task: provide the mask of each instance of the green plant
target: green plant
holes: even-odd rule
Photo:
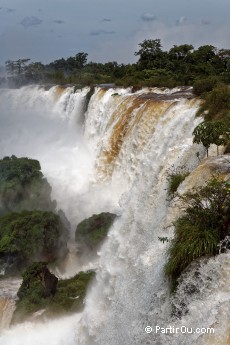
[[[47,264],[43,262],[37,262],[28,267],[23,274],[23,281],[18,291],[18,299],[16,303],[16,309],[13,316],[13,323],[17,322],[21,322],[31,316],[35,312],[44,309],[45,316],[61,315],[67,313],[72,313],[81,310],[83,307],[83,302],[88,285],[94,276],[94,271],[80,272],[70,279],[61,279],[55,283],[55,292],[46,296],[44,292],[44,282],[41,274],[44,270],[48,271],[50,276],[56,277],[51,274],[47,268]]]
[[[59,216],[51,212],[37,211],[24,211],[20,213],[10,213],[5,215],[0,218],[0,257],[9,267],[12,271],[17,271],[31,263],[35,259],[48,261],[50,262],[55,260],[66,253],[66,244],[68,235],[67,230],[63,224]]]
[[[5,157],[0,160],[0,196],[1,200],[0,207],[0,215],[12,211],[21,211],[25,209],[31,210],[38,209],[46,211],[53,211],[56,206],[56,202],[51,200],[51,187],[41,172],[41,167],[39,161],[24,157],[18,158],[14,155],[10,157]]]
[[[116,216],[115,214],[109,213],[104,213],[106,212],[97,215],[94,215],[91,217],[82,221],[82,222],[78,224],[75,235],[75,239],[80,243],[84,244],[90,248],[92,249],[98,246],[101,242],[106,236],[109,228],[112,224]]]
[[[230,182],[226,181],[220,181],[216,178],[213,178],[203,187],[198,188],[178,198],[184,202],[185,208],[184,213],[175,223],[175,237],[170,243],[168,260],[165,266],[165,274],[171,279],[172,285],[175,289],[177,280],[183,271],[192,261],[202,256],[211,255],[215,255],[219,253],[218,244],[230,235]]]
[[[179,186],[185,179],[189,174],[189,173],[178,174],[176,173],[171,175],[170,176],[168,192],[169,195],[173,195],[177,190]]]
[[[208,150],[211,144],[213,144],[217,145],[217,155],[218,153],[218,146],[221,145],[227,145],[228,142],[230,138],[230,129],[228,125],[223,121],[204,121],[195,128],[193,132],[194,137],[193,142],[198,144],[202,143],[206,149],[207,155],[208,158]]]
[[[219,79],[215,76],[211,76],[207,78],[198,79],[194,81],[193,85],[193,89],[194,93],[198,96],[201,96],[207,92],[208,92],[212,91],[215,86],[219,83]]]
[[[95,274],[93,271],[89,271],[85,272],[80,272],[72,278],[67,279],[59,280],[57,287],[57,292],[52,300],[51,307],[53,311],[58,312],[75,312],[83,307],[83,300],[85,296],[87,287],[90,281],[91,281]]]
[[[223,120],[228,122],[229,124],[230,98],[230,89],[228,85],[220,85],[216,87],[206,95],[205,100],[205,101],[198,111],[198,115],[200,115],[204,114],[205,120],[209,121],[212,120]]]
[[[169,242],[169,241],[168,237],[158,237],[158,240],[163,243],[165,242]]]
[[[168,195],[170,196],[174,196],[179,186],[185,179],[189,174],[189,173],[184,166],[176,168],[173,165],[172,168],[167,172],[168,188]]]

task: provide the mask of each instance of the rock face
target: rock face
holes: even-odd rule
[[[47,265],[47,263],[41,262],[36,262],[38,263],[33,263],[23,274],[23,281],[21,286],[18,292],[18,297],[20,298],[24,298],[29,292],[34,283],[39,284],[40,289],[39,293],[42,297],[46,298],[52,296],[56,293],[57,284],[58,282],[58,278],[48,270]]]
[[[44,288],[44,297],[47,298],[47,297],[55,295],[58,281],[58,278],[48,270],[48,268],[44,266],[44,267],[41,268],[39,273],[38,274],[39,279],[40,279],[42,284]]]

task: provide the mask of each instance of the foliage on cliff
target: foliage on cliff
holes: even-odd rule
[[[84,305],[84,299],[87,287],[94,275],[94,272],[90,271],[86,272],[81,272],[69,279],[58,280],[54,275],[50,273],[47,267],[47,264],[42,262],[32,263],[23,274],[23,281],[18,292],[18,300],[16,304],[16,309],[13,318],[13,323],[21,322],[29,317],[34,313],[40,310],[44,310],[43,316],[48,316],[61,315],[66,313],[70,313],[78,311],[82,309]]]
[[[169,197],[173,197],[175,194],[179,186],[185,179],[189,174],[189,172],[186,168],[185,166],[180,167],[175,169],[174,165],[168,172],[167,174],[168,186],[168,195]]]
[[[230,182],[226,181],[221,181],[216,178],[212,178],[204,187],[198,188],[179,197],[185,206],[184,214],[175,222],[175,236],[171,243],[169,250],[169,256],[165,268],[166,275],[171,278],[174,288],[178,278],[181,274],[192,261],[202,256],[215,255],[221,252],[220,244],[230,236]],[[226,248],[230,245],[229,242]]]
[[[76,241],[80,243],[78,244],[83,244],[92,249],[98,246],[101,242],[106,236],[108,231],[114,220],[116,216],[115,214],[110,213],[106,212],[108,213],[103,213],[95,215],[89,218],[84,220],[80,223],[78,225],[76,230],[75,237]]]
[[[218,146],[220,145],[229,146],[230,142],[230,90],[229,85],[225,85],[222,83],[218,83],[216,78],[208,78],[203,84],[201,80],[195,88],[195,92],[197,92],[203,98],[203,102],[200,108],[196,114],[204,116],[205,121],[197,126],[194,130],[193,134],[194,138],[193,142],[200,143],[200,142],[205,146],[208,157],[208,150],[211,144],[217,144],[217,155],[218,153]]]
[[[20,270],[35,260],[39,260],[51,262],[66,254],[67,230],[58,215],[51,212],[39,211],[23,211],[20,213],[10,213],[0,217],[0,264],[7,266],[9,272]]]
[[[226,122],[230,125],[230,89],[228,85],[220,84],[219,84],[209,92],[208,92],[204,95],[204,99],[205,101],[202,105],[199,110],[198,115],[204,115],[205,119],[205,120],[209,121],[216,120],[222,120]]]
[[[27,158],[17,158],[15,155],[10,157],[5,157],[0,160],[0,215],[14,211],[18,212],[25,209],[30,210],[39,209],[37,210],[52,211],[56,208],[56,202],[51,200],[51,187],[41,172],[41,167],[39,161]]]

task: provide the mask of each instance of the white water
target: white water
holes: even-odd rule
[[[170,325],[193,327],[207,327],[222,320],[222,336],[227,333],[226,312],[218,315],[218,309],[224,303],[229,303],[229,294],[225,267],[228,254],[219,256],[217,260],[212,259],[208,264],[200,267],[204,278],[199,281],[200,292],[188,304],[189,313],[180,320],[171,320],[170,299],[167,282],[163,274],[167,245],[159,242],[158,236],[172,236],[172,229],[166,227],[177,215],[167,200],[167,184],[166,175],[169,168],[185,165],[192,170],[198,163],[196,156],[199,147],[192,144],[192,129],[201,121],[194,118],[198,103],[184,99],[159,103],[154,101],[137,101],[136,95],[129,94],[129,90],[112,90],[104,91],[97,89],[91,100],[86,117],[84,138],[81,126],[81,103],[87,90],[80,91],[74,95],[72,89],[68,89],[56,98],[55,87],[46,92],[41,88],[28,88],[0,91],[5,101],[0,103],[3,116],[1,130],[1,138],[0,155],[29,156],[40,160],[44,172],[53,187],[53,195],[57,199],[59,207],[63,208],[74,227],[78,221],[94,213],[108,210],[119,212],[120,216],[115,222],[94,264],[98,268],[95,281],[87,293],[84,311],[80,314],[40,324],[25,323],[4,331],[0,338],[0,345],[70,345],[74,344],[83,345],[180,344],[204,344],[205,337],[200,335],[172,334],[146,334],[144,328],[148,325],[165,327]],[[111,138],[114,134],[120,119],[135,103],[134,108],[126,113],[131,115],[125,126],[119,150],[111,150]],[[67,264],[69,274],[80,269],[82,265],[74,259],[70,268]],[[182,293],[176,297],[174,302],[186,299],[182,285]],[[94,163],[97,168],[97,175],[93,171]],[[221,296],[215,292],[221,288]],[[214,279],[218,271],[218,282]],[[108,156],[113,159],[108,162]],[[209,276],[213,277],[210,283]]]

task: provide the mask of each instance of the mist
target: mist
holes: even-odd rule
[[[98,188],[94,183],[94,153],[85,142],[83,128],[83,115],[84,98],[88,91],[88,87],[75,93],[72,88],[63,89],[58,87],[53,87],[48,90],[37,86],[29,86],[18,89],[0,89],[0,157],[8,156],[27,157],[39,160],[41,164],[41,170],[52,187],[52,196],[57,202],[57,207],[63,210],[71,224],[72,229],[75,229],[78,222],[95,213],[113,208],[106,185]]]
[[[78,256],[78,249],[74,238],[77,225],[80,221],[93,215],[105,211],[119,213],[118,201],[121,192],[116,189],[116,184],[113,188],[110,183],[97,185],[94,174],[95,152],[86,142],[84,134],[84,101],[89,88],[78,90],[74,93],[74,88],[63,88],[55,86],[47,90],[38,86],[28,86],[18,89],[0,89],[0,158],[7,156],[27,157],[39,160],[42,171],[52,188],[51,199],[57,201],[57,210],[61,209],[65,214],[71,225],[69,236],[69,253],[66,259],[55,272],[59,277],[71,277],[84,267],[88,269],[96,267],[97,253],[84,253]]]

